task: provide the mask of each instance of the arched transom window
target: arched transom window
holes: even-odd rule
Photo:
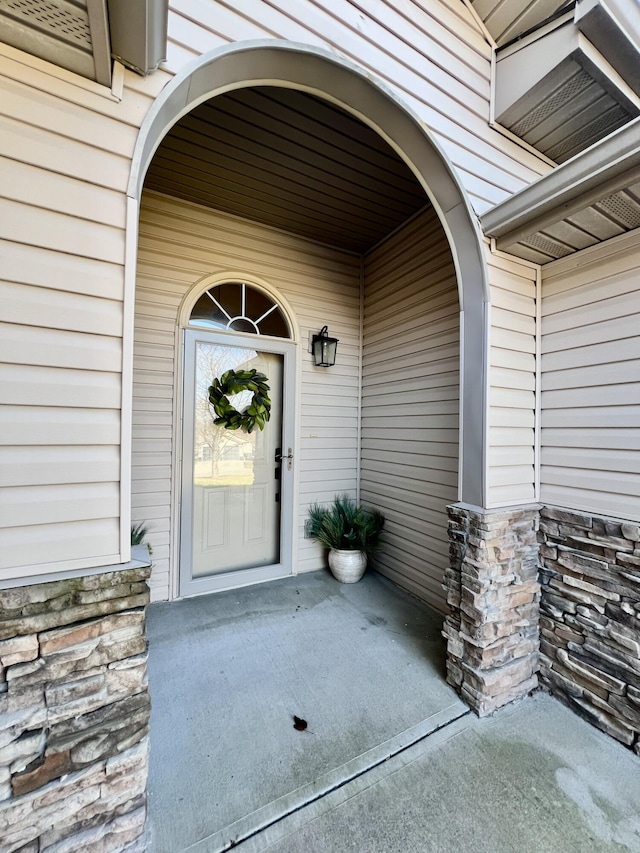
[[[212,329],[257,334],[275,337],[290,338],[290,330],[284,314],[276,302],[266,293],[243,282],[229,282],[212,287],[201,295],[192,310],[189,323],[193,326]]]

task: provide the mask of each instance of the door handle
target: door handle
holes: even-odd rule
[[[284,459],[288,460],[287,465],[288,470],[291,470],[293,457],[292,448],[288,448],[288,455],[283,455],[280,448],[277,448],[275,454],[274,458],[276,462],[280,462]]]

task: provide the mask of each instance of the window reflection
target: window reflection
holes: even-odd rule
[[[282,311],[269,295],[243,282],[229,282],[217,286],[208,290],[199,297],[191,313],[189,325],[218,330],[224,330],[286,338],[290,337],[288,325]]]

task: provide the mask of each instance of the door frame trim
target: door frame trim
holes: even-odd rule
[[[179,538],[177,579],[178,583],[178,597],[182,598],[235,588],[278,578],[287,577],[293,575],[293,541],[295,505],[295,481],[297,457],[296,408],[297,344],[290,340],[224,331],[209,331],[192,327],[181,329],[182,368],[181,373],[180,413],[181,423],[179,452],[179,470],[176,481],[179,486],[179,505],[178,522]],[[201,340],[283,355],[282,400],[282,447],[293,447],[294,463],[290,472],[287,466],[282,466],[280,498],[280,559],[279,563],[194,579],[191,575],[193,515],[193,500],[185,500],[193,485],[192,469],[184,450],[191,448],[192,440],[185,429],[185,413],[188,405],[192,405],[194,398],[193,378],[195,347],[197,340]]]

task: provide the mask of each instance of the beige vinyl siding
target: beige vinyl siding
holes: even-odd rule
[[[640,230],[543,267],[542,296],[542,396],[541,499],[543,503],[640,521]]]
[[[437,217],[432,210],[419,215],[365,258],[365,282],[362,411],[361,500],[381,509],[387,517],[384,548],[375,558],[376,569],[440,610],[446,609],[441,583],[448,560],[447,521],[446,505],[457,501],[459,380],[459,307],[455,272],[449,247]]]
[[[482,211],[548,169],[532,154],[489,128],[490,49],[472,15],[459,0],[348,3],[312,0],[272,3],[172,0],[169,21],[169,57],[166,66],[143,79],[125,70],[123,98],[104,87],[0,44],[0,212],[2,321],[9,324],[13,341],[25,335],[15,354],[5,344],[3,372],[9,393],[0,413],[0,445],[7,454],[20,457],[31,479],[18,496],[14,479],[0,487],[0,525],[7,507],[20,506],[20,525],[0,530],[0,580],[76,568],[91,568],[121,561],[119,519],[128,516],[127,473],[122,484],[113,463],[124,435],[124,463],[128,451],[126,361],[127,346],[123,348],[125,225],[125,193],[138,131],[154,99],[174,74],[202,53],[246,39],[286,39],[334,51],[392,88],[425,122],[454,164],[478,211]],[[293,296],[302,331],[325,323],[327,306],[335,313],[347,375],[335,374],[356,390],[358,332],[348,328],[355,301],[326,303],[322,283],[304,304]],[[302,415],[303,459],[310,483],[322,474],[322,442],[337,454],[355,447],[357,429],[349,427],[337,436],[332,420],[318,404]],[[150,318],[140,312],[138,342],[163,348],[175,320],[154,308]],[[69,486],[87,489],[87,516],[77,514],[75,497],[64,489],[58,468],[38,461],[55,447],[69,460]],[[165,409],[162,423],[135,424],[149,436],[148,452],[166,453],[165,423],[169,416]],[[136,400],[162,398],[172,389],[148,379]],[[159,510],[154,498],[136,493],[136,508],[151,519]],[[305,569],[317,564],[314,548],[304,542],[299,565]],[[327,276],[341,282],[338,260],[330,264],[325,250]],[[344,403],[341,424],[351,424],[356,406]],[[56,519],[30,507],[54,505],[59,496]],[[155,557],[168,560],[168,529]],[[315,494],[316,485],[300,496],[300,507]],[[332,491],[343,481],[339,472],[326,486]],[[41,483],[34,482],[34,468],[42,464]],[[124,496],[125,507],[114,501],[115,488]],[[166,481],[164,462],[154,480]],[[121,395],[125,394],[125,420],[121,420]],[[291,267],[288,282],[295,280],[296,268]],[[205,263],[196,252],[194,265]]]
[[[277,4],[238,0],[232,3],[203,0],[173,0],[170,13],[167,68],[175,73],[206,51],[229,43],[255,39],[282,39],[336,51],[394,89],[428,126],[457,169],[477,211],[482,212],[550,169],[535,155],[502,136],[489,125],[491,49],[472,13],[458,0],[382,2],[378,0],[363,0],[356,5],[345,0],[284,0]]]
[[[294,560],[294,571],[301,572],[322,568],[326,559],[317,544],[303,538],[303,527],[309,503],[329,501],[338,492],[356,493],[360,330],[360,258],[243,219],[154,193],[145,193],[141,214],[134,364],[133,518],[150,521],[154,561],[151,583],[153,599],[167,598],[170,592],[170,574],[176,541],[172,534],[172,475],[176,445],[171,407],[180,405],[175,380],[176,331],[179,307],[185,294],[205,275],[229,273],[229,278],[248,277],[269,283],[292,309],[299,328],[299,447],[295,463],[298,482]],[[313,367],[307,349],[308,335],[328,323],[331,333],[340,338],[338,363],[329,371]]]
[[[510,256],[487,252],[491,308],[489,396],[488,465],[488,507],[516,504],[535,500],[535,464],[536,322],[536,268]]]
[[[120,562],[120,467],[125,221],[125,190],[139,122],[151,103],[138,84],[119,101],[106,89],[0,44],[0,253],[0,298],[2,304],[0,338],[1,387],[0,426],[0,581],[71,569],[91,568]]]

